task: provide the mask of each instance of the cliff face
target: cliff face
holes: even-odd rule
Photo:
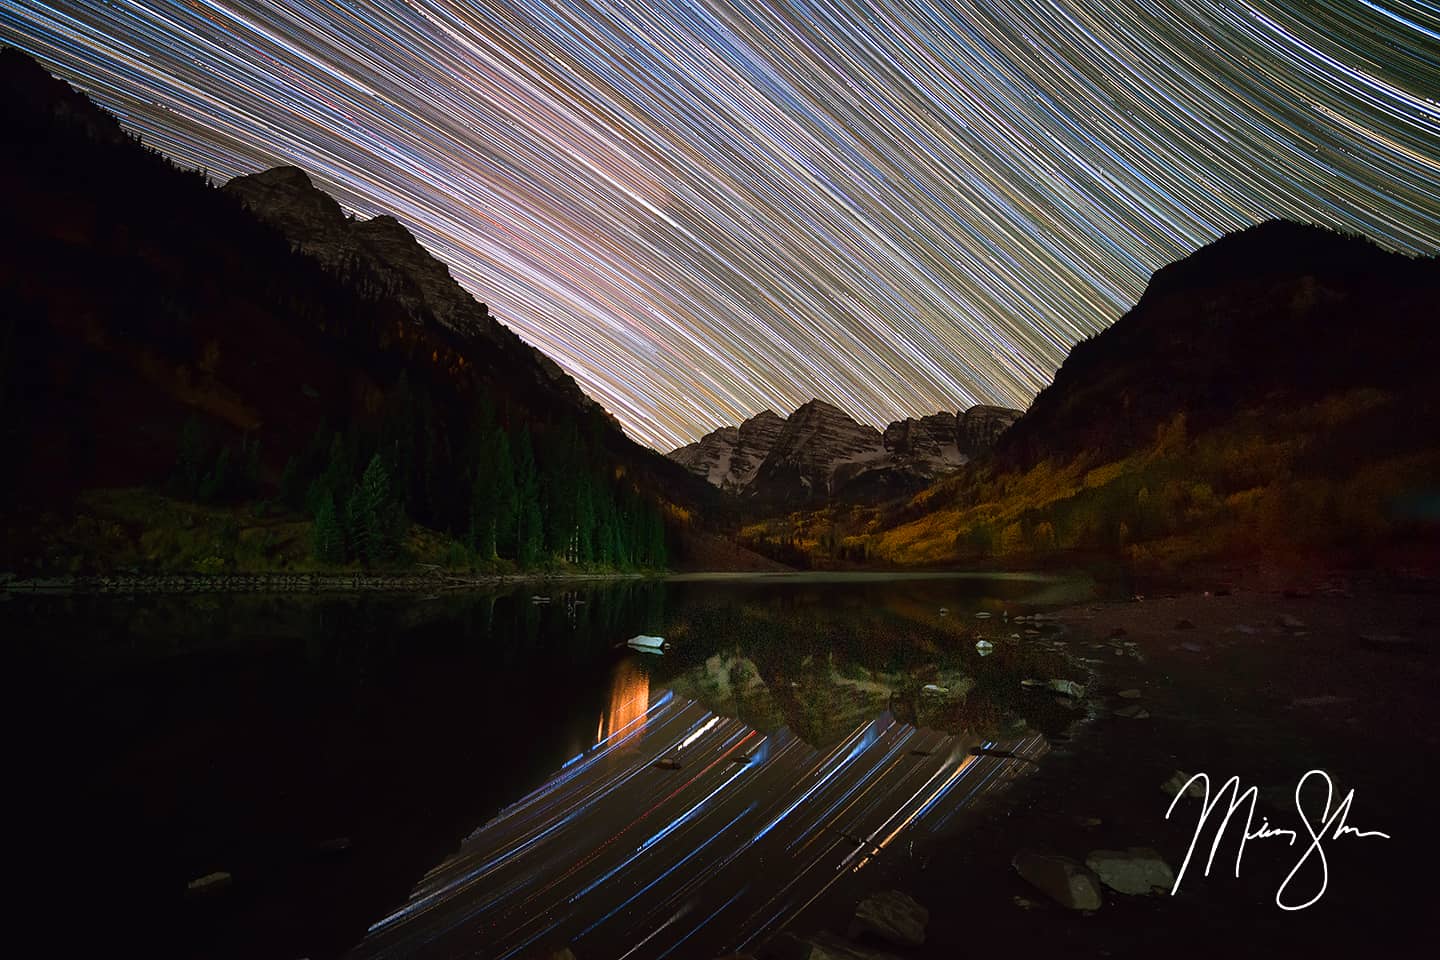
[[[1020,418],[1023,412],[1013,409],[988,405],[977,405],[959,413],[957,419],[957,444],[961,455],[972,459],[988,452],[994,448],[1001,434]]]
[[[740,492],[750,484],[785,427],[786,420],[767,410],[735,426],[722,427],[697,441],[671,452],[668,456],[691,472],[724,491]]]
[[[873,427],[861,424],[834,406],[819,400],[812,400],[798,408],[786,421],[770,452],[745,490],[747,496],[789,502],[831,495],[852,478],[884,460],[885,454],[881,433]]]
[[[526,372],[534,382],[562,393],[585,411],[595,406],[553,360],[521,341],[453,278],[446,264],[432,256],[396,218],[385,214],[363,222],[347,218],[337,202],[315,186],[306,172],[294,166],[284,166],[231,180],[222,190],[238,199],[248,210],[283,233],[296,249],[318,260],[327,271],[366,296],[395,303],[418,325],[435,324],[471,339],[487,342],[513,366],[512,372]]]
[[[981,405],[956,415],[948,412],[893,422],[881,433],[826,402],[811,400],[786,419],[767,411],[735,427],[725,427],[669,454],[670,458],[718,488],[752,499],[785,504],[830,497],[868,499],[901,493],[959,469],[967,462],[988,452],[1001,432],[1019,417],[1020,411]]]
[[[909,418],[891,423],[883,433],[883,442],[893,465],[918,477],[934,477],[953,471],[965,463],[969,457],[962,451],[958,440],[956,416],[945,411],[921,418]]]

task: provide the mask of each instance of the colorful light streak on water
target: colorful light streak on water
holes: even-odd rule
[[[428,874],[405,905],[374,925],[355,957],[467,954],[501,959],[572,944],[578,954],[660,958],[692,948],[714,956],[741,948],[797,917],[877,858],[892,855],[898,839],[929,830],[978,796],[972,785],[1002,784],[1021,774],[1047,748],[1041,737],[1003,745],[1014,756],[972,755],[963,739],[898,723],[887,714],[861,726],[831,750],[815,750],[783,730],[768,735],[666,692],[650,705],[642,722],[633,720],[471,836],[458,854]],[[658,758],[681,758],[680,770],[656,766]]]

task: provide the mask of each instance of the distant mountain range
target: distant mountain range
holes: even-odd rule
[[[1021,416],[1021,411],[995,406],[978,405],[953,415],[948,412],[891,422],[883,432],[859,422],[838,408],[816,398],[802,405],[786,419],[767,410],[735,426],[724,427],[670,453],[668,457],[719,489],[762,504],[785,505],[828,499],[871,500],[911,492],[987,453],[1007,427]]]

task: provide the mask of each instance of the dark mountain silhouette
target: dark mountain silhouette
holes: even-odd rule
[[[1432,549],[1440,500],[1440,431],[1436,428],[1435,360],[1440,351],[1440,259],[1388,253],[1365,239],[1275,220],[1232,234],[1157,272],[1138,304],[1109,329],[1075,346],[1053,379],[1019,420],[999,437],[993,459],[984,469],[944,479],[870,525],[871,533],[841,545],[874,563],[939,565],[960,562],[1034,562],[1056,553],[1119,554],[1138,569],[1175,570],[1208,558],[1269,556],[1285,564],[1291,557],[1333,550],[1355,561],[1384,550]],[[808,532],[811,541],[834,544],[847,530]]]
[[[1025,468],[1047,457],[1065,459],[1087,450],[1098,456],[1118,455],[1150,441],[1158,426],[1183,411],[1193,432],[1224,421],[1241,409],[1261,403],[1294,404],[1346,388],[1375,387],[1413,397],[1433,381],[1440,334],[1440,262],[1386,252],[1368,240],[1285,221],[1270,221],[1225,237],[1156,272],[1137,305],[1108,329],[1074,347],[1049,385],[998,443],[997,456],[1007,465]]]
[[[6,307],[0,326],[0,391],[6,409],[0,441],[22,469],[3,472],[7,504],[58,510],[83,488],[155,484],[174,468],[182,426],[197,415],[216,442],[258,449],[260,475],[271,490],[288,458],[305,453],[321,425],[378,431],[401,394],[425,434],[414,438],[419,471],[429,475],[419,521],[445,529],[462,529],[468,495],[465,477],[478,457],[473,430],[481,410],[511,432],[529,431],[540,454],[578,439],[598,471],[624,479],[640,496],[667,499],[693,512],[715,492],[675,464],[634,442],[550,360],[523,342],[456,284],[393,217],[352,222],[295,167],[244,178],[304,202],[339,244],[328,251],[312,237],[289,235],[273,207],[256,214],[256,191],[216,189],[203,172],[182,170],[126,133],[111,117],[18,50],[0,50],[0,119],[8,144],[0,159],[0,292]]]

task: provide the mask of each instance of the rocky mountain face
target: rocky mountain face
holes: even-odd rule
[[[284,166],[233,179],[222,188],[256,216],[281,231],[297,250],[316,259],[330,272],[368,297],[395,302],[416,325],[436,324],[469,338],[486,341],[539,383],[559,391],[587,410],[595,405],[554,361],[526,344],[490,314],[486,304],[478,301],[453,278],[446,264],[432,256],[396,218],[384,214],[365,221],[348,218],[332,197],[315,187],[308,174],[295,166]]]
[[[1001,433],[1020,416],[1020,411],[992,406],[977,406],[957,414],[946,412],[893,422],[882,432],[860,423],[838,408],[819,400],[812,400],[784,419],[767,410],[737,427],[725,427],[669,454],[670,458],[712,485],[747,498],[784,504],[837,496],[867,500],[900,493],[947,474],[990,450]]]
[[[785,502],[800,501],[832,495],[861,473],[883,462],[886,456],[881,433],[873,427],[859,423],[838,408],[818,399],[802,405],[786,421],[771,450],[744,491],[746,496]]]
[[[1001,434],[1020,418],[1022,412],[1014,409],[988,405],[977,405],[958,414],[957,433],[958,437],[957,444],[962,455],[973,459],[993,449]]]
[[[737,426],[723,427],[692,443],[670,453],[669,458],[721,490],[738,493],[749,485],[785,427],[786,420],[767,409]]]

